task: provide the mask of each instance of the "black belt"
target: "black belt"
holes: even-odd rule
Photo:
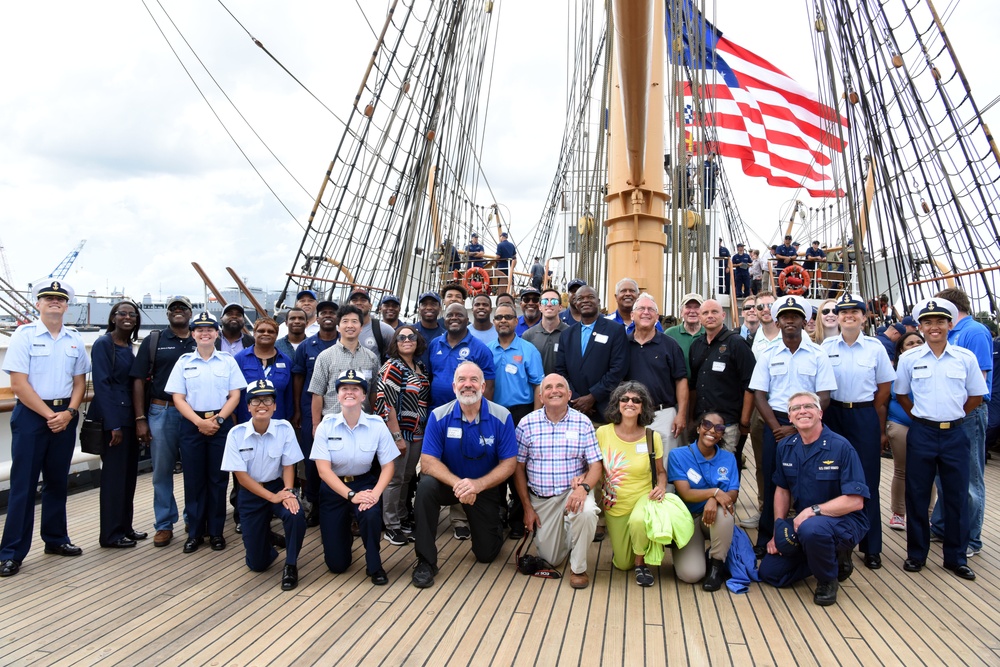
[[[44,403],[50,407],[59,407],[64,406],[69,407],[70,398],[63,398],[65,399],[60,399],[44,400]]]
[[[346,483],[350,483],[368,478],[373,477],[372,472],[367,472],[359,475],[355,475],[345,476],[343,475],[339,476],[342,482]]]
[[[558,494],[547,496],[540,495],[531,490],[531,494],[537,498],[540,499],[544,500],[554,498],[563,495],[562,493]]]
[[[772,411],[775,417],[785,419],[783,420],[790,421],[789,417],[787,412],[782,412],[772,410],[774,411]]]
[[[964,420],[942,421],[938,421],[930,420],[914,416],[912,418],[914,422],[933,428],[942,430],[946,430],[960,426]]]
[[[195,414],[201,418],[206,419],[218,416],[219,412],[222,409],[218,409],[213,411],[207,411],[203,412],[201,411],[195,411]]]
[[[834,400],[830,400],[830,404],[836,407],[847,409],[874,407],[874,401],[854,402],[843,402]]]

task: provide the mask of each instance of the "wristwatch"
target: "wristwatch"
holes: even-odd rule
[[[219,426],[225,425],[224,424],[226,420],[221,416],[216,416],[216,421]]]
[[[72,419],[77,417],[79,413],[77,409],[71,407],[66,410],[71,414]]]
[[[347,495],[347,499],[348,501],[352,501],[355,496],[357,495],[355,491],[351,490]]]
[[[581,482],[580,484],[585,490],[588,494],[591,490],[591,486],[588,483]]]
[[[822,512],[819,504],[814,504],[811,508],[812,511],[814,515],[818,516],[822,514]]]

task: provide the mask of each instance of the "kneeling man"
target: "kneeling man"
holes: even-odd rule
[[[850,558],[851,552],[868,531],[869,525],[863,503],[870,495],[858,455],[848,441],[823,425],[819,396],[811,392],[797,392],[788,399],[788,415],[797,432],[778,443],[776,454],[774,513],[775,519],[787,519],[793,497],[796,514],[792,525],[795,534],[790,541],[799,543],[800,549],[792,551],[777,548],[774,537],[767,545],[767,552],[759,568],[760,580],[779,587],[788,586],[811,575],[818,579],[813,601],[822,607],[836,603],[839,582],[847,579],[853,570]],[[776,528],[775,535],[787,543],[789,538]]]
[[[600,480],[603,470],[601,453],[592,423],[585,415],[569,407],[571,391],[565,378],[557,374],[550,374],[543,379],[540,392],[543,408],[530,413],[521,421],[516,430],[518,448],[515,486],[524,509],[524,523],[526,531],[537,530],[535,542],[540,557],[556,566],[570,556],[570,583],[573,588],[586,588],[588,584],[587,550],[595,535],[599,511],[592,489]]]
[[[469,521],[473,553],[479,562],[492,562],[500,552],[504,540],[500,511],[506,502],[504,482],[514,473],[517,450],[513,420],[507,409],[484,398],[485,381],[482,369],[470,360],[457,365],[453,378],[453,389],[456,399],[431,411],[425,432],[420,461],[421,475],[414,504],[416,518],[415,547],[418,560],[412,576],[413,586],[420,588],[432,587],[437,569],[437,547],[435,542],[440,508],[462,502]]]
[[[233,427],[228,435],[221,470],[234,472],[240,486],[237,498],[237,506],[242,522],[242,536],[246,552],[246,564],[253,571],[265,571],[278,556],[270,528],[272,515],[282,519],[286,546],[286,557],[281,583],[282,590],[293,590],[298,582],[297,557],[305,535],[306,521],[293,489],[295,481],[295,466],[303,457],[294,429],[288,421],[271,419],[276,409],[274,384],[267,380],[258,380],[248,386],[246,394],[251,420]]]

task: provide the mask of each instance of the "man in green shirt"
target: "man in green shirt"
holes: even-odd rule
[[[667,329],[664,333],[677,341],[682,349],[687,370],[687,378],[691,380],[691,370],[689,352],[695,338],[706,335],[705,328],[701,325],[699,311],[704,300],[702,296],[696,293],[687,293],[682,298],[681,324]]]

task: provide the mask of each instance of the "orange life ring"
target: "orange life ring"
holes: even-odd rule
[[[799,265],[793,264],[781,270],[778,278],[779,286],[782,291],[786,294],[795,295],[804,295],[810,286],[810,277],[808,272]]]
[[[471,267],[466,272],[462,281],[463,286],[465,287],[470,296],[474,297],[483,294],[489,294],[490,290],[490,280],[488,272],[483,267]]]

